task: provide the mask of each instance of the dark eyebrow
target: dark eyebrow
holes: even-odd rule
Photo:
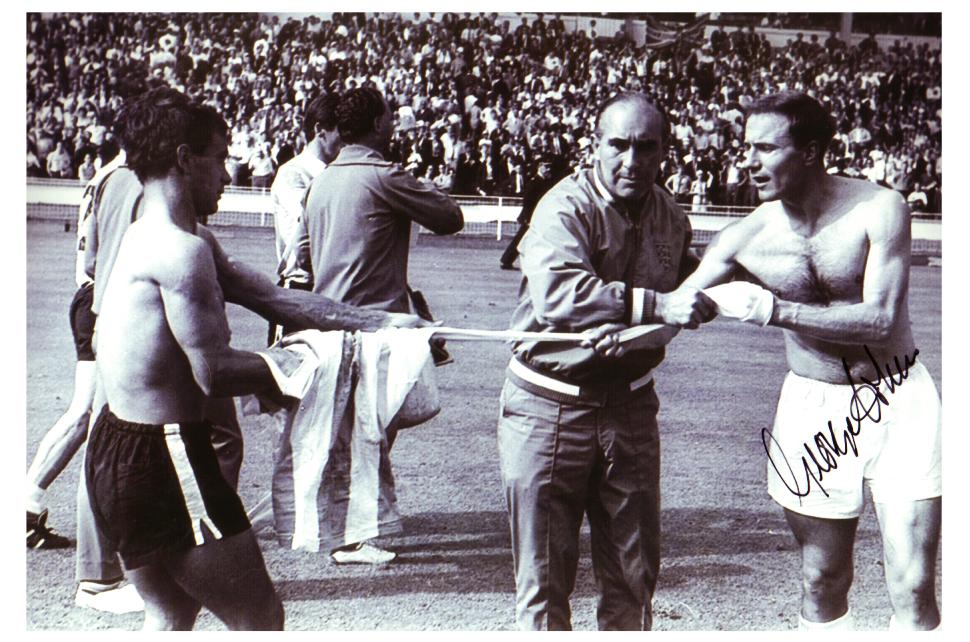
[[[633,145],[639,147],[659,145],[659,141],[655,139],[631,139],[620,137],[615,137],[607,139],[607,143],[614,147],[625,146],[629,146]]]

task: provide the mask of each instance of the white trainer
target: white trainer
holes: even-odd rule
[[[144,602],[133,584],[127,584],[120,587],[103,590],[98,592],[87,590],[84,585],[89,583],[82,583],[78,588],[75,599],[76,605],[110,613],[120,614],[144,611]]]
[[[363,564],[387,564],[396,558],[397,554],[394,552],[382,549],[366,542],[361,542],[355,549],[337,550],[332,553],[333,560],[338,564],[350,564],[354,563]]]

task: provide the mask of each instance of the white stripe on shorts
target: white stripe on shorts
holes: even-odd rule
[[[222,539],[222,534],[208,514],[193,470],[191,466],[181,437],[179,424],[165,424],[164,429],[166,442],[179,482],[192,527],[196,544],[201,545],[205,543],[200,523],[205,523],[216,539]]]

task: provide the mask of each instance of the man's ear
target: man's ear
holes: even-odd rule
[[[820,147],[817,141],[811,141],[803,148],[803,153],[806,165],[813,165],[818,163],[822,160],[819,154]]]
[[[176,150],[176,161],[175,166],[179,173],[182,174],[188,173],[190,157],[193,155],[191,150],[187,144],[183,143],[178,146]]]

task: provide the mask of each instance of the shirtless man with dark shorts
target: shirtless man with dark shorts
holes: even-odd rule
[[[889,628],[933,630],[941,621],[934,591],[941,516],[941,407],[937,389],[925,367],[918,361],[908,311],[911,239],[910,214],[900,194],[866,181],[827,175],[823,157],[835,130],[833,119],[813,98],[788,91],[762,98],[749,109],[745,132],[746,166],[763,204],[744,219],[724,229],[708,248],[701,264],[684,285],[702,288],[718,305],[720,315],[783,328],[789,372],[781,392],[773,429],[764,431],[769,493],[782,507],[802,553],[802,596],[799,628],[852,628],[848,597],[853,575],[853,543],[863,503],[863,483],[869,483],[883,540],[886,578],[894,613]]]
[[[216,210],[223,188],[231,181],[225,169],[227,124],[213,109],[196,103],[174,90],[161,87],[128,103],[119,116],[119,131],[131,167],[144,185],[144,213],[127,231],[108,282],[97,327],[98,372],[107,398],[89,438],[85,468],[92,507],[99,526],[116,546],[132,581],[145,601],[145,629],[190,629],[203,605],[232,629],[282,629],[283,611],[238,496],[220,473],[204,418],[208,399],[254,393],[280,396],[266,362],[255,353],[231,349],[224,305],[228,299],[294,327],[366,329],[384,325],[420,325],[416,317],[358,310],[305,292],[277,288],[265,277],[231,260],[200,222]]]

